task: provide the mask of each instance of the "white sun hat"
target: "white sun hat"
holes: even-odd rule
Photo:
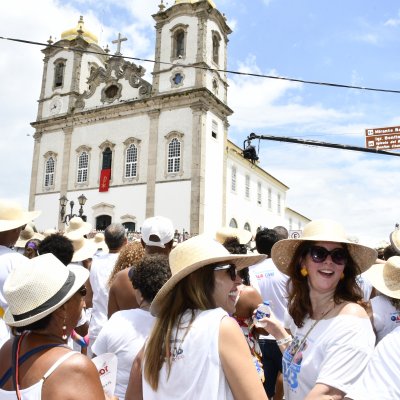
[[[92,229],[92,225],[90,223],[83,221],[83,219],[79,217],[73,217],[69,222],[69,224],[66,229],[64,235],[65,236],[72,240],[76,238],[81,237],[90,233]]]
[[[104,252],[108,253],[109,251],[107,244],[105,242],[105,238],[104,233],[100,232],[98,232],[94,237],[90,239],[97,247],[97,250],[101,249]]]
[[[92,258],[95,253],[97,250],[97,246],[92,240],[84,238],[85,237],[81,236],[73,239],[72,240],[74,251],[72,262],[77,262],[85,260],[89,258]]]
[[[41,211],[26,211],[22,209],[20,205],[15,202],[7,200],[0,199],[0,232],[11,230],[22,226],[28,223],[36,218],[40,215]]]
[[[4,296],[8,304],[8,307],[3,317],[6,324],[12,327],[21,327],[26,326],[40,320],[54,311],[71,298],[84,284],[89,276],[89,272],[85,268],[75,265],[67,267],[52,254],[48,253],[31,259],[27,259],[11,271],[4,284]]]
[[[228,262],[234,264],[238,271],[249,266],[257,263],[266,258],[266,255],[238,255],[230,254],[224,246],[215,240],[204,235],[200,235],[191,238],[177,245],[171,252],[169,256],[169,262],[172,275],[170,279],[164,284],[153,300],[151,306],[151,313],[156,316],[165,297],[179,281],[200,268],[211,264]]]
[[[296,251],[300,244],[306,241],[314,242],[319,241],[332,242],[345,244],[351,257],[354,262],[362,272],[366,271],[377,259],[377,252],[372,248],[350,241],[343,228],[340,224],[335,221],[327,219],[318,219],[310,222],[305,226],[301,237],[297,239],[286,239],[276,242],[272,248],[271,254],[273,262],[282,273],[287,273],[289,265]]]
[[[388,259],[384,264],[381,263],[372,265],[367,271],[365,271],[364,275],[378,291],[385,295],[393,298],[400,299],[400,256],[393,256]]]
[[[219,229],[218,229],[216,233],[216,239],[219,243],[223,244],[227,238],[236,238],[239,242],[239,243],[244,245],[249,243],[251,241],[252,237],[252,233],[248,230],[230,227],[223,227]]]
[[[18,239],[16,243],[15,242],[15,247],[17,247],[24,248],[27,242],[33,239],[43,240],[45,236],[39,233],[35,232],[31,225],[27,224],[25,228],[21,231]]]

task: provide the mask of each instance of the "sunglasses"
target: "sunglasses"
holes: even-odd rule
[[[78,291],[79,294],[83,297],[85,297],[87,293],[87,290],[85,286],[83,285]]]
[[[338,265],[345,265],[348,259],[348,253],[346,249],[342,248],[336,248],[330,251],[323,247],[319,246],[313,246],[309,249],[309,253],[313,261],[317,263],[321,263],[325,261],[329,254],[333,262]]]
[[[233,265],[218,265],[213,268],[214,271],[226,270],[230,277],[232,281],[235,281],[237,276],[237,271],[235,266]]]

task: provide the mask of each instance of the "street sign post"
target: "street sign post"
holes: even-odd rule
[[[379,150],[396,149],[400,149],[400,126],[394,126],[396,127],[391,127],[368,129],[365,130],[366,138],[366,148],[374,148]]]

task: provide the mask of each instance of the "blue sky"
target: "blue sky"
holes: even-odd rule
[[[388,89],[400,89],[400,3],[394,0],[334,0],[253,0],[249,1],[215,0],[218,9],[225,14],[232,29],[228,46],[228,68],[232,70],[309,80]],[[330,217],[342,222],[349,233],[372,245],[387,239],[396,222],[400,222],[396,186],[399,181],[400,158],[264,141],[260,145],[260,164],[267,170],[290,187],[287,198],[288,206],[311,218]],[[278,135],[364,146],[365,128],[400,125],[400,95],[312,85],[259,78],[229,75],[229,106],[236,112],[230,118],[230,138],[240,146],[250,132],[268,135]],[[85,26],[99,37],[101,46],[108,44],[113,51],[112,41],[120,32],[128,38],[121,49],[124,55],[154,59],[154,21],[150,15],[158,11],[159,0],[72,0],[15,0],[4,7],[0,16],[0,36],[44,42],[51,36],[59,38],[62,31],[75,26],[80,15],[84,16]],[[35,120],[42,76],[42,54],[39,46],[31,46],[0,40],[0,72],[4,82],[0,102],[2,113],[1,159],[0,196],[14,198],[27,206],[28,200],[33,141],[31,136],[34,132],[29,123]],[[150,74],[153,66],[142,63]],[[163,2],[171,6],[173,0]]]

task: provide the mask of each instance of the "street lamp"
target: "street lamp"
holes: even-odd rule
[[[60,212],[60,218],[61,222],[67,224],[68,226],[68,222],[74,217],[78,216],[84,220],[85,222],[87,218],[83,213],[84,213],[83,207],[85,204],[87,200],[87,199],[83,194],[78,197],[78,201],[80,206],[80,208],[78,212],[79,216],[73,213],[73,209],[75,204],[75,202],[71,200],[69,203],[70,207],[70,213],[66,215],[66,207],[68,203],[68,198],[64,195],[59,199],[60,207],[61,207]]]

